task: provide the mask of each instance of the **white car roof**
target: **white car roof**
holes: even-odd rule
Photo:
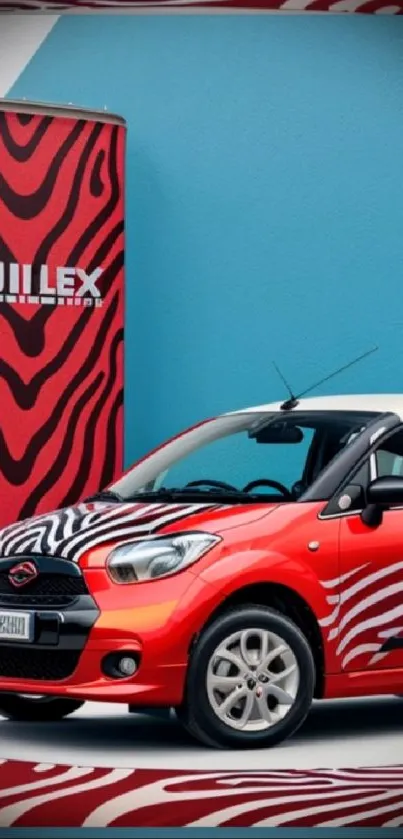
[[[344,395],[322,396],[310,398],[304,398],[298,401],[298,405],[293,411],[359,411],[379,413],[394,413],[403,421],[403,394],[356,394],[354,395]],[[288,398],[286,393],[282,401],[270,403],[263,405],[246,408],[243,412],[275,412],[280,411],[282,405]],[[238,413],[242,411],[238,411],[230,413]]]

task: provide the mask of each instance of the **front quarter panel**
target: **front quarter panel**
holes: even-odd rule
[[[334,605],[329,606],[329,599],[335,596],[334,591],[329,590],[329,580],[334,582],[336,592],[339,573],[339,539],[340,521],[336,519],[320,520],[318,515],[324,505],[316,503],[285,505],[277,510],[275,514],[259,522],[259,532],[252,535],[245,530],[244,534],[228,530],[224,535],[220,551],[205,557],[199,571],[200,578],[214,588],[222,601],[244,588],[255,585],[270,584],[284,586],[299,595],[311,609],[320,625],[323,637],[327,672],[340,672],[335,653],[335,644],[327,642],[324,628]]]

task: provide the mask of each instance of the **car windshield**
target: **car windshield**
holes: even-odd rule
[[[298,500],[334,457],[373,421],[375,414],[346,411],[307,412],[297,411],[269,413],[251,411],[220,416],[194,427],[165,444],[140,461],[108,489],[106,496],[126,501],[136,500],[139,496],[176,501],[204,497],[217,497],[222,503],[249,503]]]

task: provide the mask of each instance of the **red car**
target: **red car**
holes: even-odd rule
[[[88,700],[124,702],[132,709],[173,708],[190,733],[210,747],[270,747],[295,732],[307,716],[313,699],[403,693],[403,395],[324,397],[264,406],[220,416],[190,429],[145,457],[104,493],[77,505],[10,526],[0,531],[0,714],[18,720],[55,720],[66,716]]]

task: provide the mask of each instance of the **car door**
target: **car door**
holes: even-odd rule
[[[334,632],[337,636],[336,654],[344,671],[361,671],[369,669],[403,668],[403,509],[395,507],[385,511],[380,524],[375,527],[369,527],[362,521],[359,509],[340,517],[340,568],[338,625]],[[360,483],[364,485],[377,477],[395,475],[403,476],[403,427],[399,429],[380,442],[354,480],[354,484]]]

